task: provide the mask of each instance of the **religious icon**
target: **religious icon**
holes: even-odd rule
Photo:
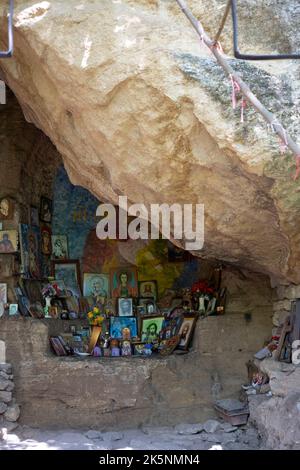
[[[119,316],[132,316],[133,314],[133,299],[131,298],[119,298],[118,301],[118,312]]]
[[[138,294],[137,271],[135,267],[124,267],[120,268],[111,270],[111,283],[112,297],[136,297]]]
[[[122,330],[122,339],[125,340],[130,341],[131,339],[131,333],[130,328],[126,327],[125,326]]]
[[[0,220],[9,220],[13,219],[14,211],[14,202],[12,199],[8,198],[4,198],[0,200]]]
[[[28,243],[29,265],[29,270],[31,277],[36,279],[40,279],[41,275],[41,269],[40,271],[41,266],[40,259],[40,232],[39,227],[33,226],[29,228],[28,235]]]
[[[80,285],[81,285],[79,260],[56,260],[52,262],[52,274],[55,279],[60,279],[64,281],[67,290],[71,292],[73,296],[79,297],[81,296]]]
[[[126,340],[122,342],[121,352],[122,356],[131,356],[132,354],[131,342]]]
[[[18,238],[18,234],[16,230],[9,230],[3,231],[4,230],[0,231],[0,253],[13,253],[17,251]]]
[[[10,304],[9,307],[9,315],[12,316],[17,315],[19,313],[18,310],[18,304]]]
[[[51,253],[51,230],[50,228],[46,226],[42,226],[41,229],[41,249],[43,254],[46,255],[50,255]]]
[[[180,341],[178,347],[180,349],[187,350],[194,331],[197,319],[197,315],[193,314],[185,314],[184,317],[183,321],[179,330],[178,334],[180,337]]]
[[[104,312],[107,318],[112,317],[110,316],[115,316],[116,312],[116,308],[115,303],[116,299],[106,299],[106,302],[104,306]]]
[[[123,330],[127,327],[130,331],[130,337],[132,338],[137,336],[137,321],[136,317],[131,316],[133,317],[110,317],[110,335],[112,338],[119,339],[123,338]]]
[[[67,259],[68,257],[68,246],[67,237],[64,235],[52,235],[52,252],[53,258],[58,259]]]
[[[51,223],[52,217],[52,202],[50,199],[43,196],[41,197],[40,208],[40,220],[47,223]]]
[[[84,273],[83,288],[83,295],[87,297],[92,296],[97,298],[100,297],[108,298],[109,292],[109,274],[98,274]]]
[[[152,280],[148,281],[140,281],[139,284],[139,297],[142,298],[153,298],[155,301],[157,298],[157,281],[155,280]]]
[[[34,206],[30,206],[30,225],[39,226],[39,215],[38,208]]]
[[[159,316],[155,317],[151,316],[152,317],[143,317],[142,320],[141,336],[142,342],[152,343],[158,341],[160,334],[161,331],[163,327],[164,321],[165,320],[163,316]]]

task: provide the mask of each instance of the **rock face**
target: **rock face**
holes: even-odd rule
[[[265,438],[267,447],[274,449],[287,449],[300,450],[300,367],[275,361],[272,359],[266,359],[260,363],[260,367],[263,372],[267,373],[270,379],[270,385],[273,397],[268,400],[262,396],[249,396],[250,419],[258,428],[260,432]]]
[[[117,203],[119,195],[127,195],[130,202],[146,203],[205,203],[206,209],[205,246],[201,256],[217,258],[271,275],[274,281],[283,280],[300,281],[300,272],[295,268],[300,254],[298,209],[300,200],[299,183],[291,180],[295,162],[291,156],[282,157],[279,152],[277,139],[269,133],[261,119],[248,107],[245,126],[239,123],[239,112],[231,110],[230,83],[197,38],[175,1],[124,0],[120,2],[83,0],[40,2],[19,0],[15,15],[15,53],[12,59],[1,62],[3,76],[16,95],[27,118],[48,135],[63,157],[66,168],[73,182],[87,188],[102,200]],[[264,3],[246,0],[240,10],[241,46],[258,52],[270,52],[277,47],[280,52],[296,48],[299,37],[295,16],[297,2],[292,0],[283,12],[269,0]],[[233,65],[270,109],[278,113],[296,138],[298,113],[299,91],[293,74],[297,72],[297,64],[251,64],[233,61]],[[223,11],[223,2],[189,0],[189,5],[202,20],[209,33],[215,32]],[[226,52],[230,52],[231,36],[224,34],[222,40]]]

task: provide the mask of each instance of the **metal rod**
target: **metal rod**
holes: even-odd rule
[[[13,43],[13,20],[14,4],[14,0],[8,0],[10,1],[9,5],[8,22],[8,49],[5,51],[0,51],[0,59],[3,58],[7,58],[12,57],[14,44]]]
[[[300,156],[300,147],[291,137],[273,113],[267,110],[265,107],[252,92],[248,86],[229,64],[226,59],[224,54],[216,47],[214,47],[214,41],[211,40],[204,30],[202,25],[195,17],[187,6],[185,0],[175,0],[196,31],[198,35],[210,50],[215,57],[217,61],[229,77],[230,75],[239,84],[241,92],[247,100],[264,118],[273,128],[283,142],[286,142],[288,146],[297,157]]]

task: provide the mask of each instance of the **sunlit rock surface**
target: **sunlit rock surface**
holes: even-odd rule
[[[289,153],[281,156],[277,139],[259,116],[248,106],[244,125],[240,123],[240,109],[233,111],[231,107],[231,85],[208,51],[200,42],[174,0],[106,0],[95,2],[91,0],[47,1],[20,0],[16,2],[15,22],[15,53],[13,59],[1,61],[2,74],[18,98],[26,117],[49,136],[63,157],[66,168],[73,182],[86,187],[100,199],[117,203],[119,195],[127,195],[130,202],[151,203],[204,203],[206,211],[205,246],[199,255],[219,259],[271,275],[273,281],[300,282],[300,270],[296,268],[300,250],[299,216],[300,183],[292,180],[295,169],[294,159]],[[248,52],[290,52],[299,49],[299,32],[297,28],[297,2],[292,0],[282,14],[281,7],[270,1],[260,2],[247,0],[240,9],[241,49]],[[297,62],[248,63],[232,60],[232,65],[238,70],[268,108],[276,113],[296,139],[299,125],[299,68]],[[226,1],[191,1],[187,3],[203,22],[209,34],[214,35],[223,12]],[[231,55],[231,24],[229,20],[221,39],[225,52]]]

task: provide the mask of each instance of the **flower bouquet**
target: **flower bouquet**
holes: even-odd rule
[[[99,326],[101,327],[103,322],[105,319],[104,315],[103,315],[98,307],[94,307],[87,315],[89,322],[90,325],[93,326]]]
[[[51,302],[52,298],[56,297],[57,293],[56,290],[53,285],[49,283],[50,284],[45,285],[42,290],[42,295],[45,301],[44,313],[46,318],[51,318],[51,316],[49,314],[49,310],[51,306]]]
[[[191,289],[193,302],[194,304],[194,309],[199,311],[200,315],[205,315],[209,309],[209,305],[210,301],[214,298],[213,293],[214,295],[214,289],[208,285],[206,281],[199,280],[193,284]]]
[[[99,337],[102,331],[102,325],[105,319],[105,318],[100,311],[99,307],[95,307],[89,312],[88,313],[88,317],[89,323],[92,329],[91,332],[90,340],[88,350],[89,353],[91,353],[96,345]]]

